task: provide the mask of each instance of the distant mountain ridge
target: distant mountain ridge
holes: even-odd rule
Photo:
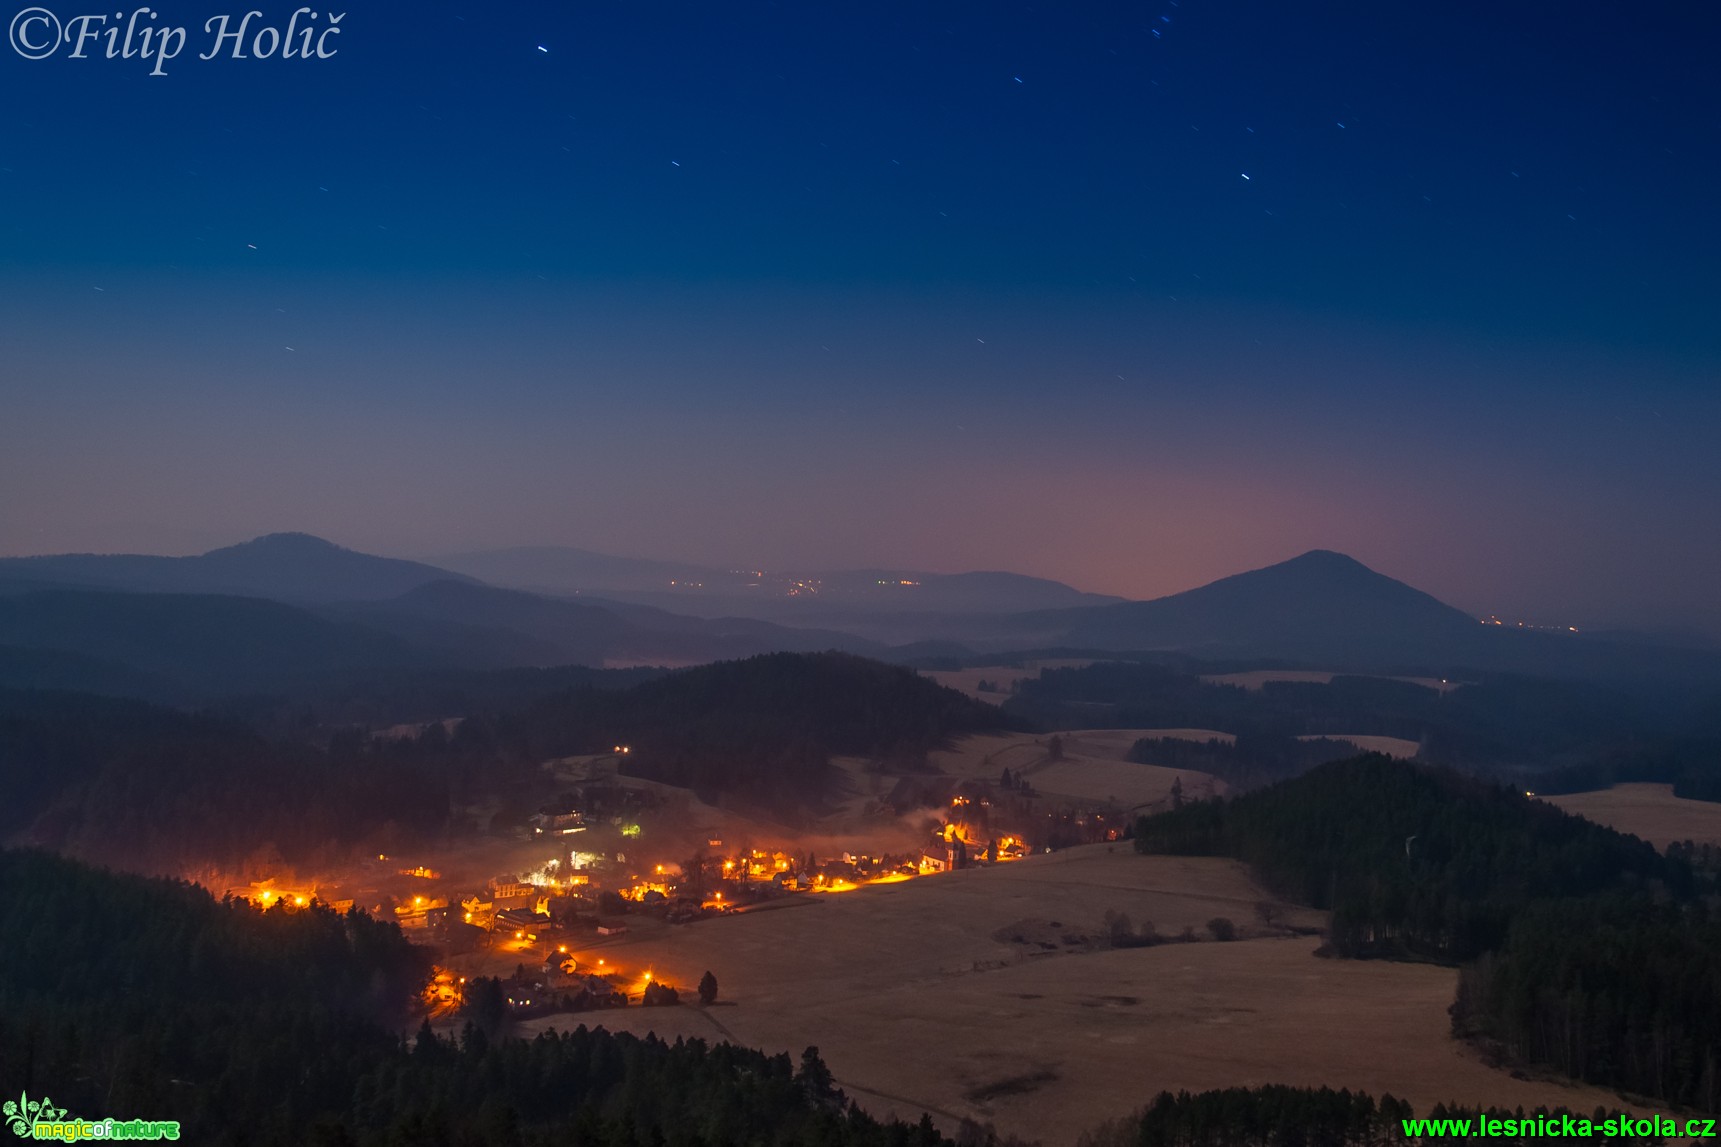
[[[433,559],[434,564],[500,587],[563,594],[605,590],[670,589],[672,583],[706,581],[741,584],[739,575],[689,563],[616,556],[572,547],[550,546],[525,546],[454,554]]]
[[[515,665],[602,664],[617,662],[680,665],[773,652],[813,652],[833,649],[859,653],[881,653],[884,647],[843,632],[797,629],[748,618],[708,619],[684,616],[651,607],[594,598],[568,599],[478,584],[442,581],[421,586],[394,600],[337,607],[340,615],[411,639],[414,626],[441,626],[444,633],[463,626],[487,632],[508,634],[530,653]]]
[[[471,581],[464,575],[416,562],[361,553],[304,533],[276,533],[190,557],[76,554],[0,559],[0,583],[21,587],[63,586],[160,593],[221,594],[311,603],[392,598],[434,581]]]
[[[1117,601],[1037,578],[999,572],[935,575],[883,569],[850,571],[784,584],[755,569],[722,576],[748,579],[739,594],[697,583],[689,593],[606,591],[557,596],[485,584],[467,573],[349,550],[307,535],[276,534],[190,558],[82,555],[0,559],[0,647],[0,680],[155,697],[190,698],[291,688],[314,677],[336,681],[403,671],[609,666],[682,666],[772,652],[841,651],[902,659],[1060,648],[1071,656],[1165,652],[1232,661],[1269,659],[1340,671],[1503,671],[1565,677],[1611,677],[1721,685],[1721,653],[1494,627],[1342,554],[1322,549],[1152,601]],[[541,548],[532,560],[632,577],[687,572],[699,583],[699,568]],[[1054,607],[1017,608],[1025,600]]]
[[[705,617],[742,616],[788,624],[844,626],[845,615],[860,612],[990,613],[1112,604],[1125,599],[1081,591],[1057,581],[1004,571],[981,571],[947,574],[896,568],[819,571],[724,569],[662,560],[625,558],[568,547],[520,547],[433,558],[436,564],[498,586],[543,593],[590,596],[649,605]]]
[[[1158,599],[1098,607],[955,619],[931,636],[960,641],[977,650],[1044,648],[1126,653],[1175,652],[1210,659],[1269,659],[1351,671],[1507,672],[1548,677],[1656,681],[1685,688],[1721,687],[1721,655],[1714,651],[1605,640],[1572,633],[1527,631],[1492,625],[1333,550],[1313,550],[1289,560]]]
[[[1334,651],[1444,648],[1474,637],[1480,621],[1426,593],[1333,551],[1313,550],[1281,563],[1223,578],[1195,589],[1149,601],[1072,612],[1063,638],[1068,644],[1141,649],[1169,648],[1216,653],[1250,650],[1309,655],[1309,651]]]

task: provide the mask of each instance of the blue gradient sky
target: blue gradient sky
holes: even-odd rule
[[[1716,137],[1721,101],[1704,56],[1721,30],[1713,5],[1285,5],[1156,0],[1127,6],[685,4],[351,5],[332,61],[177,59],[157,78],[139,60],[27,60],[0,48],[0,425],[0,551],[195,551],[274,529],[305,529],[358,548],[414,555],[541,541],[722,563],[1011,568],[1131,596],[1153,596],[1318,546],[1339,549],[1467,608],[1565,624],[1721,627],[1721,359]],[[199,26],[222,5],[171,2],[156,22]]]

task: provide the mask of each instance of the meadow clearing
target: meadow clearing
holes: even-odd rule
[[[1131,746],[1141,738],[1217,739],[1228,742],[1235,740],[1230,734],[1204,729],[1102,729],[1058,732],[1060,753],[1053,755],[1048,734],[984,734],[964,738],[950,749],[929,754],[929,763],[942,773],[964,779],[997,781],[1005,768],[1044,795],[1076,801],[1107,802],[1124,811],[1145,812],[1167,807],[1173,784],[1179,781],[1187,799],[1225,794],[1229,787],[1209,773],[1134,763],[1125,759]]]
[[[1541,798],[1569,812],[1639,837],[1663,849],[1670,843],[1688,840],[1721,846],[1721,803],[1683,799],[1673,795],[1671,784],[1629,783],[1598,791]]]
[[[1207,858],[1139,857],[1125,844],[1102,843],[1014,863],[782,902],[784,906],[681,927],[650,923],[579,954],[584,962],[602,958],[640,989],[645,972],[690,991],[706,969],[720,982],[717,1005],[618,1010],[531,1020],[527,1030],[595,1023],[621,1031],[730,1041],[794,1055],[817,1045],[841,1085],[871,1111],[917,1119],[924,1110],[949,1130],[964,1116],[1048,1145],[1072,1143],[1082,1129],[1135,1109],[1163,1089],[1201,1089],[1275,1082],[1357,1088],[1409,1098],[1420,1110],[1444,1099],[1590,1108],[1613,1100],[1602,1092],[1518,1078],[1487,1066],[1447,1031],[1456,971],[1427,965],[1317,958],[1318,938],[1291,931],[1319,927],[1320,914],[1270,901],[1236,862]],[[1197,939],[1137,948],[1108,947],[1106,913],[1127,913],[1131,928],[1173,938],[1188,929]],[[1240,939],[1218,943],[1207,926],[1217,916],[1235,923]]]

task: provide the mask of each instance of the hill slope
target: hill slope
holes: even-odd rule
[[[853,652],[878,652],[878,645],[844,633],[791,628],[757,620],[740,618],[701,619],[646,606],[589,598],[574,600],[474,584],[443,581],[424,585],[394,600],[341,607],[336,613],[408,638],[458,648],[462,629],[478,644],[481,635],[489,635],[488,653],[510,665],[649,663],[684,665],[779,651],[815,651],[835,648]]]
[[[166,685],[197,696],[273,690],[316,678],[341,677],[374,670],[425,667],[442,663],[436,655],[372,629],[322,618],[290,605],[261,599],[210,595],[152,594],[59,590],[0,596],[0,645],[71,655],[101,663],[109,671],[97,681],[79,679],[96,668],[88,662],[56,661],[39,655],[32,659],[38,677],[13,676],[12,685],[70,684],[99,691],[158,696]]]
[[[296,602],[324,602],[391,598],[433,581],[469,578],[420,563],[360,553],[303,533],[277,533],[191,557],[82,554],[0,559],[0,583],[31,586],[60,585],[142,592],[220,594],[257,597]]]
[[[1279,564],[1221,579],[1202,587],[1160,599],[1066,612],[1063,639],[1066,644],[1117,649],[1178,649],[1213,653],[1240,652],[1310,656],[1328,652],[1341,656],[1409,649],[1448,648],[1473,638],[1480,627],[1475,619],[1408,585],[1375,572],[1345,555],[1319,549]]]
[[[1484,780],[1372,754],[1320,766],[1302,776],[1222,802],[1201,802],[1136,822],[1136,849],[1143,853],[1232,856],[1250,864],[1267,886],[1301,902],[1332,910],[1331,941],[1344,954],[1405,954],[1462,960],[1499,946],[1514,913],[1534,900],[1597,895],[1608,890],[1656,883],[1688,892],[1691,872],[1657,853],[1654,847]]]
[[[1289,659],[1327,669],[1370,672],[1509,672],[1553,677],[1646,682],[1687,691],[1721,687],[1721,655],[1709,650],[1635,644],[1574,633],[1525,630],[1486,624],[1416,588],[1374,571],[1345,555],[1319,549],[1282,563],[1228,577],[1188,591],[1155,600],[1091,608],[972,618],[943,629],[940,635],[992,650],[1057,649],[1072,651],[1175,651],[1215,659]]]
[[[848,755],[912,762],[953,736],[1004,727],[1007,719],[996,709],[938,685],[909,670],[841,653],[777,653],[699,667],[620,691],[577,690],[548,697],[496,723],[499,739],[519,745],[518,755],[533,759],[606,751],[615,742],[631,745],[626,769],[637,775],[711,794],[735,793],[778,808],[817,803],[829,778],[829,757]],[[462,727],[461,736],[478,736],[479,730]]]

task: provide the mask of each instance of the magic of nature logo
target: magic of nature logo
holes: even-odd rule
[[[7,1100],[1,1110],[10,1130],[18,1137],[35,1140],[73,1142],[97,1140],[144,1141],[179,1140],[181,1125],[176,1121],[102,1119],[93,1121],[77,1118],[68,1119],[68,1110],[57,1107],[49,1098],[33,1099],[21,1092],[17,1100]]]

